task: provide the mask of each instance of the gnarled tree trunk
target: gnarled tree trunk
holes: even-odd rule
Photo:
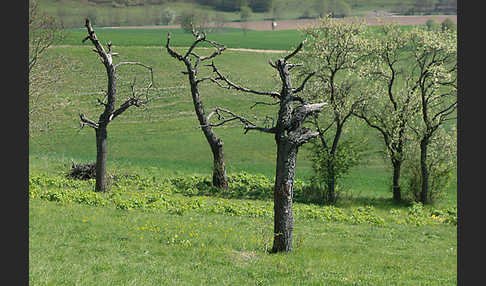
[[[289,142],[287,138],[283,138],[277,141],[277,156],[276,175],[274,189],[274,240],[272,252],[278,252],[282,251],[287,252],[292,250],[293,217],[292,208],[295,168],[297,156],[298,147]]]
[[[199,93],[196,76],[194,72],[189,72],[189,80],[191,85],[191,93],[193,101],[194,109],[202,130],[207,141],[210,146],[211,151],[213,155],[213,173],[212,178],[213,186],[217,187],[221,189],[227,189],[228,185],[225,163],[224,164],[223,141],[217,137],[212,128],[209,124]],[[188,69],[189,71],[193,70],[189,64]]]
[[[138,62],[121,62],[115,65],[113,63],[112,57],[118,55],[112,51],[110,41],[107,46],[109,51],[106,51],[100,43],[90,23],[89,19],[86,19],[85,25],[88,31],[88,36],[82,41],[84,42],[89,39],[95,47],[94,51],[100,56],[107,72],[108,83],[106,95],[106,101],[98,99],[99,103],[104,106],[104,111],[99,117],[98,123],[87,118],[84,114],[80,114],[81,126],[87,125],[95,129],[96,139],[96,148],[97,152],[96,159],[96,180],[95,191],[100,192],[107,192],[106,166],[107,156],[107,126],[112,120],[121,114],[131,106],[142,106],[150,101],[146,99],[141,99],[139,94],[137,94],[132,85],[132,90],[133,94],[117,109],[115,109],[116,103],[116,68],[121,65],[140,65],[150,70],[152,81],[153,77],[152,68]],[[151,82],[147,88],[147,93],[152,84]]]
[[[297,65],[286,62],[301,50],[305,40],[291,53],[275,62],[269,62],[272,67],[278,71],[282,84],[281,92],[261,92],[239,86],[230,81],[218,71],[214,64],[210,64],[218,77],[212,80],[222,87],[219,81],[226,82],[228,88],[233,88],[240,91],[256,94],[270,96],[279,100],[278,118],[275,125],[270,128],[257,126],[252,122],[225,109],[217,108],[215,112],[224,112],[233,116],[217,126],[236,119],[240,120],[245,126],[245,133],[251,130],[256,130],[274,135],[277,149],[276,171],[274,189],[274,238],[272,252],[288,252],[292,250],[293,216],[292,209],[295,168],[298,150],[301,145],[316,137],[319,133],[302,126],[307,116],[319,111],[326,103],[319,103],[310,104],[294,94],[302,91],[306,82],[312,77],[314,73],[309,74],[303,81],[300,87],[296,88],[292,87],[289,71]],[[295,102],[301,103],[297,107],[293,106]]]
[[[201,62],[212,58],[220,54],[226,47],[221,46],[212,41],[207,40],[205,33],[199,33],[193,30],[193,34],[196,38],[194,42],[184,56],[178,53],[170,47],[170,32],[168,35],[166,46],[168,53],[174,58],[185,63],[186,69],[184,73],[188,75],[193,103],[195,112],[201,128],[213,155],[213,173],[212,178],[213,186],[223,189],[227,189],[228,185],[223,149],[223,141],[217,137],[209,123],[208,117],[205,112],[199,92],[198,85],[201,81],[207,80],[209,78],[197,79],[198,67]],[[207,42],[218,49],[209,56],[201,57],[193,51],[199,42]],[[193,63],[192,59],[196,59]]]

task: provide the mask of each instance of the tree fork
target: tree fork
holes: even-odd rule
[[[132,84],[132,95],[116,110],[116,77],[115,73],[117,68],[122,65],[138,65],[148,69],[150,72],[150,77],[151,81],[147,88],[147,96],[149,90],[153,84],[153,73],[152,68],[141,63],[137,62],[121,62],[115,65],[113,63],[112,57],[119,54],[112,51],[111,41],[107,45],[108,51],[105,50],[97,38],[94,30],[91,25],[90,20],[86,18],[85,26],[89,34],[82,41],[83,43],[89,39],[96,49],[93,49],[100,57],[107,73],[107,82],[106,103],[98,99],[98,100],[104,107],[104,111],[99,117],[98,122],[92,121],[83,114],[80,114],[81,128],[86,125],[95,129],[97,154],[96,159],[96,180],[95,191],[100,192],[107,192],[106,166],[107,156],[107,127],[110,122],[125,111],[131,106],[139,107],[148,103],[149,99],[141,100],[141,94],[137,93]]]
[[[223,141],[216,136],[209,123],[209,116],[206,116],[202,101],[200,97],[198,86],[199,83],[210,78],[197,79],[197,75],[200,63],[213,58],[219,55],[226,49],[224,45],[221,45],[213,41],[208,40],[204,32],[196,32],[193,26],[193,30],[192,32],[195,38],[194,42],[186,52],[185,55],[180,54],[171,48],[170,45],[171,35],[169,31],[166,44],[167,52],[174,58],[184,63],[187,69],[183,73],[188,75],[188,79],[191,87],[191,94],[195,112],[201,128],[213,154],[213,186],[223,189],[227,189],[228,185],[225,162],[224,163]],[[206,42],[213,46],[216,50],[208,56],[201,56],[194,52],[195,47],[202,42]],[[191,59],[196,59],[193,65]]]
[[[301,65],[287,63],[288,60],[300,51],[305,41],[303,40],[293,52],[275,62],[269,61],[270,65],[279,72],[282,85],[280,92],[264,92],[242,87],[232,82],[219,72],[214,63],[210,65],[217,77],[208,79],[215,83],[220,87],[260,95],[266,95],[279,100],[278,120],[273,127],[260,127],[249,120],[228,110],[217,107],[213,113],[219,114],[224,113],[229,114],[231,118],[220,119],[221,123],[209,126],[219,126],[234,120],[238,120],[245,125],[245,134],[250,130],[256,130],[261,132],[273,134],[277,147],[276,171],[274,189],[274,238],[271,253],[292,251],[293,215],[292,210],[293,192],[296,160],[299,146],[318,136],[318,132],[302,126],[307,116],[319,111],[327,103],[318,103],[310,104],[294,94],[302,91],[305,84],[314,73],[306,77],[299,88],[292,88],[289,72],[292,68]],[[293,108],[294,101],[301,104]]]

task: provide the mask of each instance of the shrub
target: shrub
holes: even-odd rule
[[[161,16],[161,20],[162,24],[167,25],[168,25],[174,22],[176,18],[176,12],[173,10],[169,8],[166,8],[162,11]]]
[[[366,144],[362,142],[358,143],[351,139],[341,141],[338,146],[334,154],[330,154],[329,149],[324,148],[318,140],[311,141],[310,148],[310,158],[314,174],[311,179],[311,186],[305,189],[305,196],[310,199],[314,200],[319,196],[323,196],[319,203],[333,203],[337,202],[339,194],[339,179],[346,175],[352,167],[358,165],[361,161],[364,155]],[[330,180],[334,180],[335,186],[334,190],[329,190],[328,183]],[[333,202],[328,201],[329,195],[328,197],[330,191],[334,192],[335,201]]]
[[[193,28],[198,31],[202,31],[206,32],[210,31],[210,24],[212,21],[211,17],[206,13],[191,11],[186,11],[181,14],[178,19],[179,24],[180,24],[182,29],[186,32],[191,33]]]
[[[72,160],[72,165],[70,170],[69,171],[66,176],[69,178],[81,180],[85,180],[94,179],[96,176],[96,162],[78,164],[73,161]]]
[[[447,190],[453,182],[456,163],[456,130],[448,133],[443,129],[439,129],[435,135],[431,140],[428,148],[427,161],[427,166],[429,174],[429,181],[428,200],[432,203],[438,201],[444,197]],[[404,194],[407,199],[418,202],[420,197],[422,182],[422,177],[420,161],[420,151],[417,146],[408,146],[413,150],[406,153],[411,156],[405,161],[404,168],[404,177],[407,183]]]
[[[426,24],[427,30],[431,31],[434,30],[438,29],[438,25],[437,24],[433,19],[428,19],[430,20],[427,20]]]
[[[441,24],[441,28],[443,32],[448,30],[452,31],[456,29],[456,25],[450,18],[446,18]]]

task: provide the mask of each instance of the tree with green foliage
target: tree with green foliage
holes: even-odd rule
[[[366,82],[365,86],[362,90],[366,99],[355,112],[355,115],[362,119],[372,128],[378,131],[382,137],[393,171],[392,184],[393,200],[402,201],[402,189],[400,181],[402,166],[406,158],[406,145],[410,142],[411,131],[408,126],[409,122],[417,113],[419,109],[418,101],[409,88],[409,79],[408,65],[410,54],[408,43],[410,39],[407,32],[395,24],[386,24],[381,27],[377,37],[373,42],[372,54],[361,71],[360,78]]]
[[[248,6],[255,12],[267,12],[271,11],[274,5],[275,0],[248,0]]]
[[[337,180],[340,175],[336,163],[339,155],[339,145],[351,117],[356,109],[364,100],[363,94],[359,92],[362,87],[358,77],[363,62],[370,53],[370,42],[362,35],[366,33],[366,24],[362,21],[346,22],[342,20],[333,19],[328,16],[321,19],[316,25],[305,28],[301,30],[310,42],[300,56],[304,62],[304,70],[301,75],[306,75],[316,72],[315,76],[310,83],[310,87],[304,97],[311,101],[324,101],[329,104],[327,112],[318,113],[312,122],[318,133],[318,137],[322,150],[326,153],[325,162],[326,168],[320,170],[326,170],[326,202],[331,203],[336,203],[336,190]]]
[[[101,60],[106,70],[107,76],[107,91],[103,98],[98,100],[99,105],[104,108],[97,122],[90,119],[84,114],[80,112],[81,127],[88,126],[95,130],[96,140],[96,178],[95,191],[100,192],[108,192],[106,169],[107,157],[107,130],[108,124],[132,106],[139,107],[144,106],[154,98],[149,98],[149,91],[153,84],[153,72],[151,67],[139,62],[120,62],[114,65],[113,58],[119,54],[112,51],[112,42],[107,42],[107,52],[98,39],[92,27],[90,20],[86,19],[85,27],[87,28],[88,36],[83,39],[83,43],[89,39],[94,46],[93,51],[97,53]],[[132,95],[116,109],[117,93],[117,77],[116,72],[119,67],[124,65],[136,65],[147,69],[150,73],[150,78],[149,83],[144,92],[137,91],[135,88],[135,81],[131,84]]]
[[[430,189],[429,184],[430,168],[428,162],[430,155],[429,147],[434,137],[439,136],[438,130],[448,121],[456,120],[457,96],[457,32],[448,30],[444,31],[429,31],[414,27],[410,33],[409,47],[411,55],[409,66],[410,90],[420,103],[420,115],[410,125],[416,136],[417,143],[420,147],[421,188],[420,201],[424,204],[430,203]]]
[[[240,6],[240,19],[242,22],[246,22],[251,17],[252,11],[250,7],[246,6],[242,6],[241,8]]]
[[[161,13],[161,23],[164,25],[168,25],[172,23],[173,23],[176,18],[176,12],[170,8],[166,7]]]
[[[429,189],[427,193],[427,202],[434,203],[445,197],[445,193],[448,189],[452,185],[456,168],[457,136],[457,132],[455,128],[446,128],[440,125],[434,135],[430,140],[427,150],[427,158],[426,162],[428,171]],[[419,144],[407,144],[408,150],[404,153],[407,157],[404,164],[405,177],[408,182],[405,194],[408,199],[417,202],[421,202],[422,190],[422,172],[420,156],[421,153]]]
[[[240,6],[240,18],[242,30],[244,30],[245,35],[248,29],[248,24],[247,22],[250,17],[252,12],[250,7],[246,6],[242,6],[241,8]]]

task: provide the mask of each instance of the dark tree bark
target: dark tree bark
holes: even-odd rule
[[[427,157],[428,137],[426,136],[423,137],[420,143],[420,155],[421,177],[421,187],[420,200],[423,204],[427,204],[429,201],[428,191],[429,191],[428,185],[429,179],[429,175],[427,163]]]
[[[412,35],[409,41],[410,45],[410,49],[414,54],[412,70],[416,71],[416,77],[413,77],[413,90],[420,100],[421,108],[421,126],[411,127],[417,135],[420,143],[421,192],[419,200],[424,204],[430,203],[430,194],[429,185],[430,169],[427,163],[428,151],[428,147],[431,141],[436,135],[436,131],[447,121],[456,119],[455,113],[457,105],[457,33],[449,32],[444,33],[431,31],[425,34],[420,33]],[[435,37],[434,45],[430,45],[430,37]],[[423,42],[424,35],[428,40]],[[436,42],[441,43],[436,46]]]
[[[393,200],[398,201],[396,202],[401,201],[401,190],[400,183],[401,167],[402,161],[400,160],[393,160],[392,158],[393,172],[393,177],[392,181],[393,185],[392,189],[393,193]]]
[[[197,76],[199,64],[204,61],[212,58],[220,54],[225,48],[225,47],[206,39],[206,35],[203,33],[199,33],[193,30],[193,35],[197,38],[184,56],[183,56],[175,51],[170,47],[170,32],[168,36],[166,47],[169,54],[177,60],[184,62],[186,69],[185,74],[187,74],[191,89],[191,93],[195,112],[204,135],[210,147],[213,157],[213,172],[212,181],[214,186],[223,189],[227,189],[228,185],[225,162],[224,163],[223,141],[217,137],[212,128],[208,122],[208,117],[205,112],[202,101],[200,97],[198,86],[199,83],[207,79],[208,78],[198,79]],[[197,55],[193,50],[200,42],[205,42],[209,43],[215,47],[216,51],[211,55],[204,57]],[[195,63],[190,62],[192,58],[195,58]]]
[[[112,57],[118,54],[111,51],[111,43],[107,43],[108,51],[105,50],[98,40],[89,20],[90,19],[86,19],[86,27],[88,31],[88,36],[83,40],[83,44],[88,38],[96,48],[92,50],[97,53],[101,58],[106,70],[108,83],[106,95],[106,101],[98,100],[100,104],[104,106],[104,111],[99,117],[98,123],[87,118],[84,114],[80,114],[81,126],[87,125],[95,129],[96,139],[96,148],[97,152],[96,161],[96,180],[95,191],[100,192],[107,192],[106,166],[107,156],[107,127],[110,122],[131,106],[142,106],[149,102],[149,99],[142,100],[139,94],[136,93],[132,84],[132,95],[116,110],[116,67],[123,65],[139,65],[149,69],[151,76],[151,82],[147,88],[147,92],[152,85],[153,77],[152,68],[141,63],[137,62],[121,62],[115,65],[113,63]]]
[[[284,137],[277,141],[277,161],[275,182],[274,189],[274,241],[272,251],[275,252],[283,251],[287,252],[292,250],[293,217],[292,208],[294,178],[298,147],[288,141],[288,139]]]
[[[287,63],[289,59],[300,51],[305,41],[304,41],[291,53],[283,58],[279,59],[274,63],[270,61],[270,65],[278,71],[282,84],[281,92],[262,92],[242,87],[231,82],[219,72],[213,62],[212,67],[218,77],[210,79],[221,87],[230,88],[245,92],[270,96],[279,100],[278,118],[275,125],[270,128],[257,126],[250,121],[227,110],[218,107],[215,112],[225,112],[231,115],[231,119],[226,119],[223,123],[236,119],[240,120],[245,126],[245,133],[251,130],[257,130],[262,132],[274,134],[277,150],[276,171],[274,189],[274,236],[272,252],[288,252],[292,250],[293,217],[292,208],[295,168],[298,150],[301,145],[316,137],[318,133],[302,126],[308,115],[318,112],[326,103],[319,103],[309,104],[295,94],[303,90],[305,84],[313,74],[309,74],[298,88],[292,87],[289,71],[299,65]],[[298,106],[294,108],[294,102],[300,102]],[[221,80],[228,86],[220,85]],[[221,123],[213,126],[219,126]]]
[[[366,114],[366,111],[354,112],[356,116],[362,119],[371,127],[379,131],[383,138],[389,154],[389,158],[393,169],[392,182],[392,186],[393,200],[399,203],[402,199],[400,180],[401,174],[401,167],[404,161],[404,152],[403,147],[406,141],[405,134],[406,123],[409,118],[404,118],[404,108],[407,108],[409,100],[405,100],[404,107],[401,107],[402,113],[400,116],[398,121],[394,121],[391,125],[383,124],[384,120],[381,122],[375,119],[373,123],[370,118],[373,118],[373,115]],[[397,111],[397,105],[394,103],[394,110]],[[381,116],[387,116],[384,112]],[[398,133],[394,131],[398,129]],[[394,99],[391,95],[390,98]]]
[[[98,191],[105,192],[107,189],[106,166],[107,158],[107,130],[106,126],[95,129],[96,137],[96,147],[97,152],[96,163],[96,181],[95,190]]]

